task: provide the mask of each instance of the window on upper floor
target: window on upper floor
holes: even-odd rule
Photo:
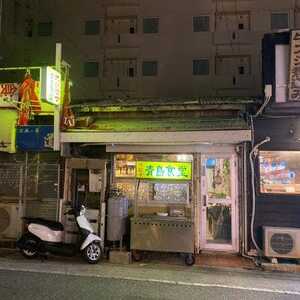
[[[209,16],[204,16],[204,15],[202,16],[197,16],[193,17],[193,31],[196,32],[205,32],[209,31],[210,26],[209,25]]]
[[[144,18],[143,21],[143,32],[147,34],[150,33],[158,33],[159,31],[159,18]]]
[[[246,55],[220,55],[216,57],[216,75],[219,76],[225,76],[230,75],[237,76],[250,75],[251,73],[251,65],[250,56]]]
[[[200,59],[196,60],[193,60],[193,75],[209,75],[209,60],[207,59]]]
[[[272,13],[271,16],[271,30],[284,29],[289,28],[289,17],[288,13]]]
[[[34,20],[31,18],[29,18],[25,20],[25,36],[27,37],[31,37],[33,36],[34,26]]]
[[[250,12],[218,12],[216,15],[216,22],[215,20],[216,31],[237,31],[250,30]]]
[[[143,76],[157,76],[158,72],[158,62],[156,61],[143,61],[142,68],[142,72]]]
[[[98,20],[89,20],[85,22],[85,35],[98,35],[100,32],[100,21]]]
[[[52,36],[53,27],[53,23],[51,22],[39,22],[38,25],[38,35],[41,36]]]
[[[93,62],[89,61],[84,63],[84,76],[87,77],[98,77],[99,73],[99,63],[97,62]]]
[[[103,75],[106,77],[120,77],[118,78],[127,77],[136,77],[137,73],[137,60],[134,58],[130,59],[106,59],[105,61]]]
[[[136,34],[137,32],[137,17],[132,16],[134,17],[112,17],[106,18],[105,25],[105,32],[111,34],[125,34],[129,33],[130,34]]]

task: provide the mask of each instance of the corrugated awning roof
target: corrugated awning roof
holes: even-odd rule
[[[72,105],[73,110],[77,112],[100,112],[104,111],[117,112],[127,110],[147,110],[159,107],[169,106],[180,107],[198,107],[214,105],[220,106],[221,105],[238,105],[236,106],[250,104],[256,102],[258,99],[254,97],[182,97],[178,98],[131,98],[109,99],[104,99],[97,101],[82,102],[84,103]]]
[[[219,130],[224,130],[228,129],[230,130],[249,129],[246,123],[243,119],[237,118],[233,119],[219,118],[177,118],[143,119],[134,119],[130,118],[124,119],[102,119],[98,118],[87,128],[83,128],[81,129],[90,131],[111,132],[138,132],[173,131],[196,131]],[[81,128],[77,128],[77,130]]]

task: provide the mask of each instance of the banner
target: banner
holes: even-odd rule
[[[292,101],[300,101],[300,31],[298,30],[293,30],[291,33],[291,42],[290,59],[289,90],[289,100]]]
[[[17,104],[19,96],[19,84],[15,83],[0,83],[0,107],[4,107],[15,108]]]

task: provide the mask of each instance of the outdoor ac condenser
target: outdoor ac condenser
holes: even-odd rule
[[[264,253],[266,257],[277,258],[300,258],[300,229],[295,228],[273,227],[264,227]]]
[[[20,227],[21,222],[19,216],[18,208],[18,204],[12,203],[0,203],[0,240],[11,239],[16,239],[18,236],[20,232]]]

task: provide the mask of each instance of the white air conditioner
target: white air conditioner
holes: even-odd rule
[[[16,239],[18,236],[20,232],[21,228],[21,221],[19,215],[19,213],[18,204],[12,203],[0,203],[0,240],[9,239]]]
[[[300,229],[293,228],[275,227],[264,227],[264,254],[266,257],[277,258],[300,258]]]

